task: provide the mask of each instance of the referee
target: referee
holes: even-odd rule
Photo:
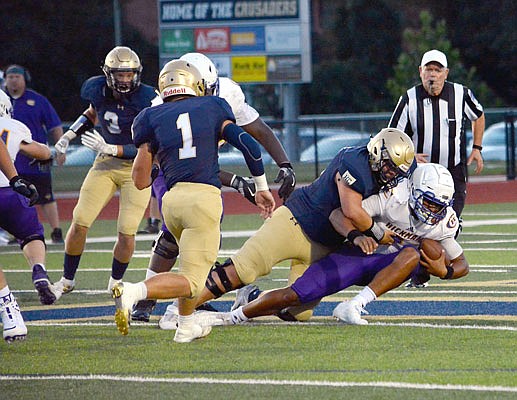
[[[479,174],[483,169],[482,148],[482,141],[485,125],[485,119],[482,107],[468,88],[460,84],[446,81],[449,72],[446,55],[438,50],[430,50],[424,54],[419,69],[420,77],[422,83],[409,89],[400,99],[389,122],[389,127],[397,128],[407,133],[412,139],[415,145],[416,160],[421,163],[426,162],[438,163],[448,168],[454,180],[455,188],[453,208],[459,218],[465,205],[466,191],[466,166],[475,161],[476,165],[475,173]],[[471,152],[467,160],[466,153],[465,123],[467,118],[472,122],[473,143]]]

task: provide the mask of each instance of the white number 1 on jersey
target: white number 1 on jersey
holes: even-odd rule
[[[196,157],[196,146],[192,146],[192,132],[189,115],[188,113],[180,114],[176,122],[177,124],[177,128],[181,131],[182,135],[183,147],[179,149],[179,159],[194,158]]]

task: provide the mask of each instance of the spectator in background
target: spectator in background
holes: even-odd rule
[[[30,82],[30,75],[26,68],[13,64],[5,70],[6,91],[10,98],[13,105],[13,118],[22,122],[29,128],[35,141],[48,145],[49,133],[53,136],[54,141],[58,141],[63,134],[61,121],[54,108],[46,97],[26,87]],[[51,237],[52,243],[63,243],[63,239],[57,204],[53,196],[51,171],[52,159],[43,162],[39,162],[23,154],[19,153],[15,161],[15,166],[22,177],[34,183],[39,193],[38,205],[52,228]],[[62,165],[65,160],[65,155],[57,155],[58,164]]]

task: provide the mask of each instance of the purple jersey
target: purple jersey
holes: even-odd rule
[[[10,97],[13,105],[13,118],[24,123],[30,129],[33,140],[44,144],[48,144],[48,131],[56,127],[61,126],[61,121],[55,110],[46,97],[30,89],[26,89],[23,95],[17,99]],[[50,168],[40,168],[39,164],[29,165],[32,159],[20,153],[16,157],[15,165],[19,174],[27,175],[36,174],[50,174]]]

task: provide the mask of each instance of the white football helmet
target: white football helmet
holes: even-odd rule
[[[369,160],[371,168],[379,184],[385,188],[390,188],[396,186],[399,180],[410,175],[412,166],[414,163],[414,146],[412,140],[405,133],[398,129],[392,128],[384,128],[368,142],[367,147],[369,154]]]
[[[161,98],[164,99],[171,96],[180,95],[205,96],[205,84],[200,71],[192,64],[184,60],[177,59],[168,62],[162,69],[159,76],[158,85]]]
[[[7,94],[4,91],[0,90],[0,117],[12,118],[11,117],[12,111],[13,110],[11,101]]]
[[[410,182],[409,206],[416,217],[421,221],[429,225],[435,225],[446,216],[448,206],[452,206],[453,202],[453,196],[455,191],[453,178],[449,171],[443,165],[432,163],[423,163],[418,165],[412,175]]]
[[[219,81],[218,72],[214,64],[208,57],[201,53],[187,53],[179,58],[192,64],[201,72],[202,76],[205,81],[206,89],[206,95],[212,95],[217,96],[219,93]]]

